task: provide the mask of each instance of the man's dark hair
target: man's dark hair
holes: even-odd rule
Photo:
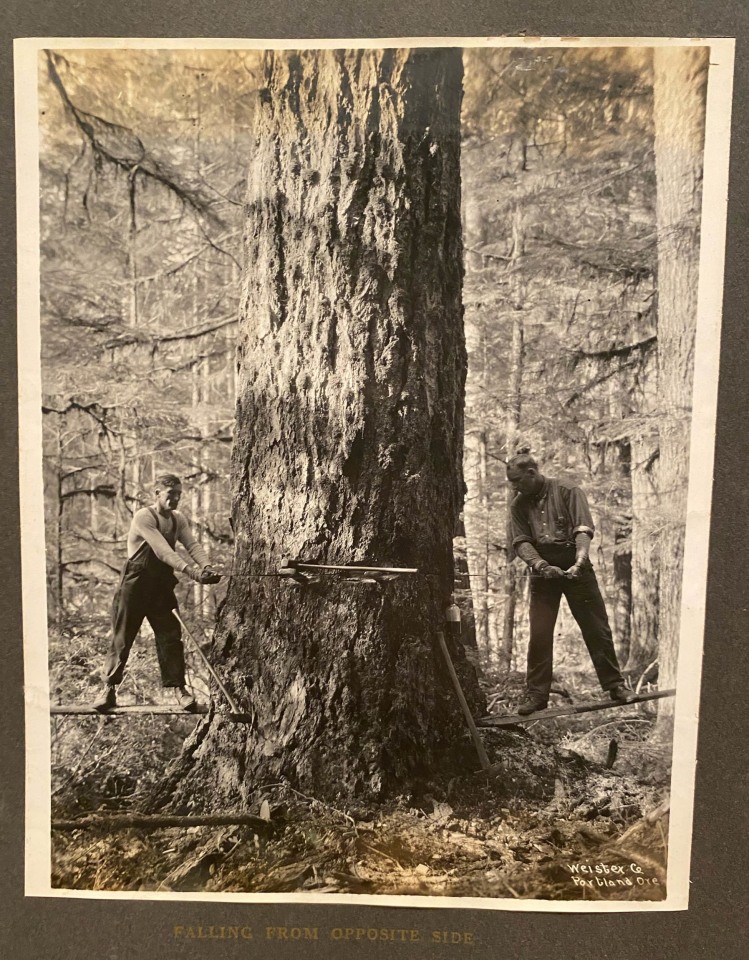
[[[532,468],[537,469],[538,465],[537,461],[531,456],[529,447],[520,447],[516,452],[507,462],[506,467],[507,471],[511,469],[522,471]]]
[[[167,473],[157,476],[154,482],[154,489],[165,489],[179,485],[181,485],[181,479],[174,474]]]

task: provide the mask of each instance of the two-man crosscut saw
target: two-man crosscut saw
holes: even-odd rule
[[[420,571],[416,568],[406,567],[389,567],[370,565],[357,565],[310,563],[283,557],[278,572],[279,576],[288,578],[303,585],[309,582],[306,575],[318,573],[326,574],[330,573],[363,574],[373,578],[387,576],[418,575]]]
[[[319,570],[339,572],[362,572],[388,574],[416,575],[420,572],[417,568],[405,567],[391,567],[360,565],[343,565],[310,563],[283,558],[281,569],[288,568],[312,572]]]
[[[368,565],[351,565],[310,563],[283,558],[280,565],[275,572],[267,573],[228,574],[217,572],[222,579],[250,579],[254,576],[259,577],[279,575],[289,575],[293,572],[300,571],[312,573],[317,572],[336,572],[382,574],[395,575],[419,575],[420,571],[414,567],[391,567]]]

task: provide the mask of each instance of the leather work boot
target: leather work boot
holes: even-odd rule
[[[197,708],[197,703],[193,695],[184,687],[174,687],[175,698],[179,706],[186,711],[191,712]]]
[[[610,688],[609,693],[610,698],[615,702],[625,704],[630,702],[635,695],[622,683]]]
[[[526,716],[539,711],[546,709],[549,702],[538,695],[528,694],[518,708],[517,713],[521,716]]]
[[[93,704],[93,709],[99,712],[105,712],[117,706],[116,689],[115,685],[106,685],[101,695]]]

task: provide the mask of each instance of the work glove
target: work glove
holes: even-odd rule
[[[189,566],[185,568],[184,573],[197,583],[201,583],[202,572],[202,568],[197,566]]]
[[[546,579],[556,579],[565,577],[565,572],[557,566],[552,565],[548,565],[540,570],[540,575]]]
[[[208,565],[204,567],[194,566],[186,568],[185,572],[190,578],[196,582],[204,585],[209,584],[215,584],[220,582],[221,576]]]
[[[215,584],[219,583],[221,579],[221,575],[213,569],[209,564],[203,567],[201,573],[200,582],[203,584]]]

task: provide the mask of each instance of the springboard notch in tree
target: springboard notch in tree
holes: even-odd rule
[[[462,504],[463,404],[466,364],[461,302],[460,117],[462,66],[460,49],[267,51],[256,148],[249,159],[236,415],[232,470],[234,545],[233,574],[214,637],[214,665],[256,714],[252,727],[230,726],[214,715],[200,729],[200,749],[187,749],[154,801],[165,808],[194,800],[214,810],[251,804],[254,783],[286,781],[319,799],[381,796],[401,792],[427,777],[462,737],[461,712],[433,636],[453,584],[452,536]],[[313,588],[288,590],[285,578],[252,575],[275,568],[283,554],[335,565],[375,556],[382,564],[428,570],[435,576],[398,576],[376,591],[353,591],[337,577],[322,577]],[[462,649],[450,639],[455,668],[472,708],[480,711],[483,697]]]
[[[281,561],[277,571],[279,577],[300,585],[305,586],[310,583],[310,578],[301,573],[290,563],[288,559],[284,557]]]

